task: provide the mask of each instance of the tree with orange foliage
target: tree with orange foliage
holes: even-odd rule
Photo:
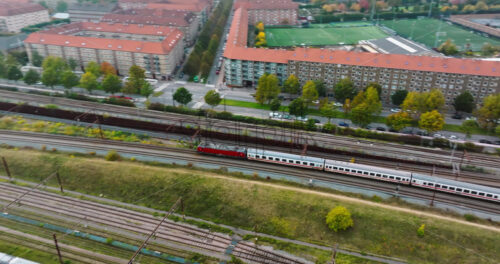
[[[100,66],[101,71],[104,76],[109,75],[107,74],[116,75],[117,73],[116,69],[109,63],[107,62],[102,62]]]

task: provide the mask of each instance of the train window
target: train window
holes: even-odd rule
[[[455,190],[455,187],[451,187],[450,185],[449,190]]]
[[[257,158],[260,158],[260,155],[256,155]]]
[[[266,156],[262,156],[263,159],[266,159]]]
[[[340,167],[339,170],[341,171],[345,171],[343,170],[345,169]]]
[[[302,162],[303,165],[307,165],[307,162]]]
[[[465,189],[464,190],[463,192],[466,193],[470,193],[470,191]]]
[[[461,188],[457,188],[456,191],[461,192],[462,192],[462,189]]]
[[[309,163],[310,166],[314,166],[316,164],[312,163]]]
[[[363,173],[364,175],[368,175],[369,173],[365,171]]]
[[[294,163],[294,161],[292,160],[288,160],[289,163]]]
[[[484,193],[480,193],[477,195],[484,196]]]
[[[378,177],[382,177],[380,176],[382,175],[377,173],[376,176]]]
[[[388,178],[388,176],[386,175],[382,175],[383,178]]]
[[[338,167],[333,167],[333,169],[338,170]]]
[[[442,186],[440,184],[436,184],[436,185],[434,186],[438,188]]]
[[[300,164],[300,161],[295,161],[296,164]]]
[[[394,176],[389,176],[390,179],[394,179]],[[384,174],[384,176],[385,176],[385,175]]]
[[[282,159],[282,162],[286,162],[287,160],[286,159]]]
[[[400,177],[396,177],[396,180],[401,180],[401,178]]]
[[[490,194],[486,194],[486,196],[491,198],[493,196]]]
[[[416,181],[417,180],[413,180],[414,184]]]
[[[494,196],[494,198],[498,198],[498,196]]]
[[[371,172],[370,175],[372,176],[376,176],[374,175],[376,174]]]
[[[362,174],[362,171],[358,170],[357,172],[360,174]]]
[[[471,191],[471,195],[472,194],[476,195],[478,193],[475,191]]]
[[[345,169],[346,172],[350,172],[350,169]]]
[[[443,190],[444,189],[448,189],[449,188],[445,185],[442,185]]]
[[[432,183],[427,184],[430,186],[434,186],[434,184]]]

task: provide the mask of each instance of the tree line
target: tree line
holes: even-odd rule
[[[201,75],[201,77],[206,79],[209,74],[212,65],[214,61],[222,34],[233,2],[229,0],[222,0],[219,4],[205,24],[191,53],[183,69],[183,72],[191,76]]]

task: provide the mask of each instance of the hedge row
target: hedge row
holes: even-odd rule
[[[266,125],[278,127],[321,132],[328,134],[348,136],[396,142],[413,145],[429,146],[443,148],[451,148],[450,141],[446,139],[437,138],[433,139],[428,139],[413,135],[385,133],[362,129],[356,129],[341,127],[331,124],[326,124],[320,129],[310,123],[281,121],[270,119],[264,119],[246,116],[234,115],[229,112],[219,112],[211,110],[197,109],[197,110],[181,107],[176,107],[159,103],[152,103],[148,105],[148,109],[153,110],[183,114],[198,116],[206,116],[217,119],[236,121],[246,123],[262,125]],[[483,152],[483,147],[467,142],[464,144],[457,144],[457,150],[466,150],[472,152]]]
[[[21,32],[26,33],[32,33],[40,30],[45,27],[49,25],[52,25],[64,23],[70,23],[70,19],[56,19],[58,20],[53,20],[49,22],[45,22],[33,25],[28,26],[21,29]]]

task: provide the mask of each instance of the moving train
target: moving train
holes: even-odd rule
[[[273,151],[268,151],[259,149],[202,142],[197,148],[197,152],[207,154],[256,161],[303,168],[308,169],[342,174],[359,177],[369,178],[375,180],[390,182],[407,185],[465,196],[497,202],[500,202],[500,189],[457,181],[434,177],[422,174],[373,166],[352,163],[307,156],[298,155]]]

